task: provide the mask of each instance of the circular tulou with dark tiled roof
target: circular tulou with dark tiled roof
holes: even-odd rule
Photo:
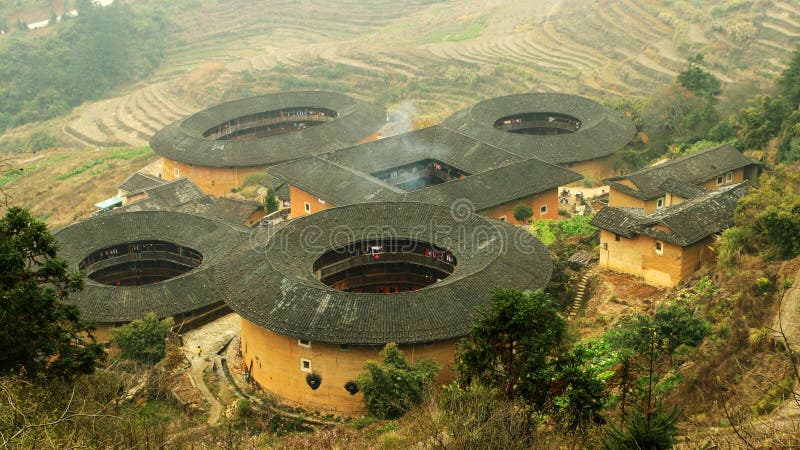
[[[379,106],[354,99],[343,94],[321,91],[274,93],[222,103],[172,123],[154,135],[150,142],[152,148],[160,156],[183,163],[208,167],[247,167],[269,165],[349,146],[374,133],[386,123],[386,112]]]
[[[525,157],[534,157],[553,164],[564,164],[592,160],[610,155],[628,143],[635,135],[635,127],[629,118],[590,99],[576,95],[556,93],[525,93],[492,98],[455,113],[442,123],[445,127],[459,131],[469,136],[514,152]]]
[[[171,316],[179,318],[220,304],[227,286],[221,268],[230,263],[228,259],[237,246],[247,241],[247,229],[219,220],[190,214],[164,211],[139,211],[100,215],[65,227],[55,233],[63,256],[73,268],[86,271],[87,277],[84,290],[70,295],[69,302],[79,307],[85,319],[101,324],[123,323],[142,318],[146,313],[154,312],[160,318]]]
[[[264,252],[247,251],[240,264],[228,267],[232,272],[227,278],[235,281],[237,288],[225,302],[245,319],[274,333],[296,339],[335,344],[361,345],[408,344],[440,341],[466,336],[470,331],[476,310],[490,302],[490,291],[497,287],[531,289],[543,288],[550,279],[552,265],[547,249],[526,230],[476,214],[458,220],[447,207],[411,202],[358,203],[329,209],[291,221],[268,237]]]

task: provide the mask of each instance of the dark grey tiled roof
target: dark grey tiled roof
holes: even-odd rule
[[[547,249],[526,230],[475,214],[458,223],[447,208],[419,203],[384,202],[359,204],[329,209],[289,222],[272,235],[263,252],[249,251],[229,267],[228,280],[237,287],[225,302],[244,318],[274,332],[299,339],[340,344],[371,344],[429,342],[465,336],[470,330],[476,309],[490,302],[490,290],[496,287],[535,289],[544,287],[551,275],[552,265]],[[452,275],[430,286],[418,290],[393,294],[350,293],[334,290],[318,281],[312,271],[313,263],[326,251],[357,240],[390,236],[412,238],[449,248],[459,262]]]
[[[690,199],[702,195],[708,191],[708,190],[702,187],[683,183],[673,178],[669,178],[658,187],[661,191],[676,195],[684,199]]]
[[[381,108],[372,104],[356,100],[342,94],[320,91],[282,92],[227,102],[202,111],[169,125],[155,134],[149,143],[156,153],[170,159],[190,164],[211,167],[240,167],[269,165],[352,145],[380,129],[386,123],[386,112]],[[254,113],[293,107],[324,107],[336,111],[340,114],[336,120],[299,131],[250,140],[236,141],[220,141],[204,138],[203,132],[226,121]]]
[[[123,207],[115,209],[113,213],[118,213],[142,211],[170,211],[194,214],[226,220],[235,224],[241,224],[262,206],[260,202],[221,197],[217,198],[203,194],[188,178],[182,178],[145,191],[148,195],[148,198],[131,203]]]
[[[149,199],[159,204],[164,205],[169,208],[173,208],[188,202],[205,198],[206,196],[198,187],[187,178],[181,178],[156,187],[145,190]]]
[[[122,184],[118,186],[118,189],[130,194],[135,193],[164,184],[166,182],[159,178],[145,173],[136,172],[128,177]]]
[[[406,200],[419,201],[443,205],[449,205],[459,199],[469,199],[478,211],[512,201],[577,181],[583,178],[581,175],[558,166],[545,163],[536,159],[530,159],[484,172],[462,179],[455,180],[425,189],[409,193],[405,196]]]
[[[457,199],[467,198],[480,210],[573,182],[582,178],[580,174],[534,159],[523,159],[508,151],[438,126],[425,129],[307,158],[300,159],[268,168],[268,173],[311,194],[338,206],[374,201],[420,201],[444,205],[448,205]],[[410,192],[389,185],[369,174],[425,159],[435,159],[466,171],[470,176]]]
[[[229,286],[220,267],[230,264],[227,260],[232,250],[247,242],[247,228],[239,227],[223,221],[184,213],[160,211],[145,211],[101,215],[65,227],[56,232],[55,236],[59,243],[61,254],[75,270],[81,260],[94,251],[120,243],[145,240],[159,240],[171,242],[198,250],[203,256],[203,263],[197,268],[187,273],[160,283],[146,286],[122,287],[105,285],[87,279],[84,291],[70,295],[69,302],[79,307],[85,320],[101,323],[119,323],[139,319],[149,312],[154,312],[160,317],[164,317],[188,313],[220,302]]]
[[[666,191],[660,188],[665,181],[671,179],[676,183],[694,186],[736,169],[759,164],[729,145],[723,145],[718,147],[709,148],[622,176],[615,177],[605,180],[610,186],[619,191],[638,198],[649,200],[663,196]],[[621,183],[622,180],[628,180],[634,184],[635,189]]]
[[[272,186],[275,190],[278,197],[283,200],[289,200],[289,187],[286,183],[279,179],[268,173],[265,173],[266,177],[264,184],[266,186]]]
[[[444,127],[458,131],[484,142],[504,148],[526,158],[534,157],[553,164],[559,164],[589,160],[610,155],[627,144],[635,135],[635,128],[630,119],[589,99],[575,95],[551,93],[529,93],[505,96],[485,100],[452,115],[443,122]],[[508,115],[535,112],[548,112],[566,114],[581,120],[581,128],[573,133],[550,136],[526,135],[507,132],[493,127],[496,121]]]
[[[677,205],[660,209],[646,216],[638,216],[620,208],[612,207],[603,208],[590,222],[600,228],[629,238],[636,234],[648,236],[681,246],[689,245],[699,241],[706,237],[720,232],[733,225],[733,216],[737,202],[747,191],[747,181],[705,193]],[[668,231],[657,227],[665,227]]]
[[[220,218],[234,223],[241,224],[256,212],[263,209],[263,204],[255,201],[235,199],[223,197],[219,197],[209,204],[208,208],[204,211],[204,215]]]

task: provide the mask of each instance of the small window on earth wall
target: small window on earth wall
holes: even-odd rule
[[[306,202],[304,202],[304,210],[306,213],[310,213],[311,211],[311,207],[310,203]]]
[[[298,345],[302,346],[303,347],[310,348],[311,346],[311,342],[308,340],[302,339],[298,339]]]
[[[663,254],[663,243],[660,241],[656,241],[655,244],[655,252],[658,254]]]
[[[301,364],[301,371],[308,372],[312,372],[311,365],[311,361],[307,359],[302,359],[300,360]]]

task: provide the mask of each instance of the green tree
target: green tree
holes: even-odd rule
[[[672,448],[676,441],[675,437],[677,433],[677,423],[680,413],[679,408],[673,408],[670,412],[665,412],[660,401],[651,412],[639,409],[630,415],[623,428],[618,428],[612,424],[609,430],[603,438],[603,450],[627,450],[631,449],[648,450],[664,450]]]
[[[788,112],[785,102],[779,98],[774,98],[768,95],[760,95],[749,101],[747,106],[739,110],[732,120],[738,138],[745,148],[752,149],[764,149],[770,140],[779,135],[784,119]]]
[[[643,130],[647,136],[648,142],[647,159],[652,159],[665,153],[668,145],[689,141],[702,137],[718,122],[717,113],[707,98],[700,96],[680,85],[674,84],[661,90],[654,92],[649,98],[643,113]]]
[[[383,419],[394,419],[402,416],[413,406],[422,401],[425,390],[430,384],[440,368],[434,361],[422,359],[412,365],[406,361],[402,353],[394,343],[388,343],[381,352],[382,363],[369,361],[364,364],[365,372],[359,375],[357,379],[357,386],[364,394],[365,404],[370,415]]]
[[[792,110],[800,108],[800,47],[799,47],[794,53],[788,67],[783,71],[778,79],[778,82],[783,89],[782,95]]]
[[[141,320],[135,320],[128,324],[113,329],[111,333],[111,339],[121,350],[120,357],[152,364],[164,358],[166,346],[165,341],[169,330],[174,324],[173,317],[168,317],[159,321],[155,313],[150,312]]]
[[[590,421],[601,422],[606,387],[594,369],[587,367],[585,353],[578,350],[570,352],[563,342],[567,323],[560,315],[550,295],[540,291],[535,292],[512,289],[497,289],[492,292],[492,304],[483,310],[468,339],[462,342],[457,349],[456,364],[461,384],[465,386],[476,384],[498,389],[506,399],[520,399],[540,411],[550,407],[572,428],[580,428]]]
[[[515,219],[520,222],[527,222],[533,215],[533,211],[531,207],[526,205],[521,204],[514,207],[513,214]]]
[[[655,338],[658,343],[658,350],[663,351],[671,358],[677,348],[683,345],[694,347],[698,346],[705,338],[709,334],[710,326],[705,320],[695,315],[693,310],[688,306],[677,303],[659,306],[654,315],[640,314],[623,317],[615,328],[609,331],[608,338],[611,343],[619,348],[630,349],[641,354],[647,354],[652,339],[651,334],[655,332]]]
[[[680,85],[699,96],[710,99],[719,94],[721,87],[721,82],[716,76],[706,71],[693,61],[689,67],[678,75],[677,81]],[[701,58],[695,61],[700,62]]]
[[[275,189],[271,186],[269,186],[265,195],[264,200],[264,205],[266,213],[269,214],[278,210],[279,208],[279,204],[276,193]]]
[[[56,240],[49,232],[44,222],[31,216],[28,211],[18,207],[11,207],[0,221],[0,329],[0,373],[9,373],[22,369],[30,376],[45,374],[67,377],[80,373],[91,373],[103,352],[92,336],[93,329],[81,320],[78,308],[65,303],[69,293],[81,290],[83,286],[82,274],[70,272],[66,261],[58,256],[58,246]]]
[[[549,295],[541,291],[532,292],[513,289],[495,289],[492,293],[492,303],[482,311],[468,338],[458,347],[457,368],[463,385],[475,381],[487,386],[499,388],[507,398],[522,397],[537,405],[543,405],[547,397],[547,375],[545,370],[548,360],[557,355],[561,351],[567,322],[559,315],[556,306]]]
[[[787,259],[800,255],[800,174],[793,170],[781,168],[768,175],[762,176],[758,185],[739,201],[734,219],[736,225],[747,238],[743,238],[754,251],[763,251],[767,256]]]

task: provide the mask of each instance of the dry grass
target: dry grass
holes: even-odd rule
[[[130,159],[115,158],[122,153],[126,154],[134,150],[115,148],[90,149],[60,148],[34,154],[19,154],[14,161],[14,167],[23,169],[22,175],[3,186],[9,197],[8,204],[22,206],[30,209],[34,215],[45,218],[52,230],[73,222],[90,216],[94,209],[94,204],[116,194],[118,185],[131,174],[156,159],[155,155],[149,150]],[[103,161],[77,174],[66,178],[69,173],[98,161]]]

